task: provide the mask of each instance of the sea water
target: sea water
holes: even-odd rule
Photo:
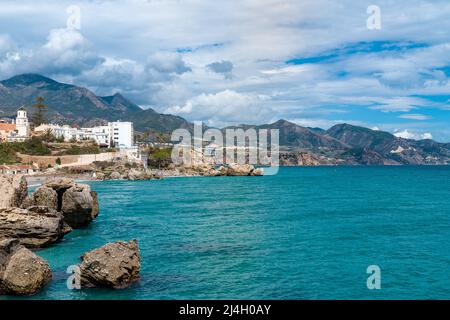
[[[205,177],[171,178],[160,180],[91,182],[92,189],[98,191],[101,211],[98,218],[88,228],[72,231],[60,243],[36,252],[50,262],[54,279],[35,299],[450,299],[450,167],[406,167],[282,167],[277,175],[260,177]],[[89,289],[83,290],[69,290],[67,286],[67,267],[80,263],[81,254],[112,241],[138,239],[142,260],[141,280],[129,288],[122,290]],[[380,289],[369,289],[367,268],[374,265],[379,267]]]

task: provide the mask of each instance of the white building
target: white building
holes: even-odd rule
[[[86,140],[94,140],[101,146],[112,147],[116,147],[120,149],[134,148],[134,131],[132,122],[122,122],[118,121],[109,123],[107,126],[100,126],[89,128],[73,128],[67,125],[63,126],[48,124],[44,124],[36,128],[35,127],[35,132],[40,132],[42,133],[50,129],[56,137],[63,137],[65,141],[75,140],[79,141]]]
[[[30,135],[30,126],[27,115],[27,111],[22,107],[18,110],[16,120],[16,127],[18,132],[18,136],[28,138]]]
[[[121,149],[128,148],[132,148],[134,145],[134,130],[132,122],[122,122],[118,121],[116,122],[108,123],[111,130],[111,134],[113,145]]]
[[[22,106],[17,112],[17,116],[15,121],[11,124],[15,126],[15,130],[11,130],[8,134],[7,139],[8,142],[22,142],[26,140],[30,137],[30,126],[27,114],[27,112]]]

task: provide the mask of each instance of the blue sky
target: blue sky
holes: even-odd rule
[[[216,126],[243,123],[265,123],[283,118],[307,126],[327,128],[337,123],[345,122],[391,132],[400,136],[418,139],[431,137],[440,141],[450,141],[450,2],[446,0],[376,1],[237,0],[217,1],[195,0],[51,1],[13,1],[3,0],[0,9],[0,78],[6,78],[20,73],[37,72],[61,81],[88,87],[98,94],[104,95],[120,92],[145,108],[151,107],[161,112],[177,114],[191,120],[200,120]],[[381,11],[381,30],[369,30],[366,25],[368,5],[377,5]],[[80,9],[79,26],[70,23],[74,11],[66,8],[74,5]]]

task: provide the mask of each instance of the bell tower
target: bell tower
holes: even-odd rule
[[[30,134],[30,127],[27,115],[27,112],[22,106],[17,112],[16,124],[16,128],[18,132],[18,136],[28,138]]]

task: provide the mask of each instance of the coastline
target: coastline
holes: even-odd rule
[[[25,178],[29,187],[36,187],[42,185],[46,180],[50,179],[54,179],[67,178],[75,180],[76,182],[93,181],[108,181],[110,180],[97,179],[93,178],[92,174],[86,173],[80,173],[72,174],[66,173],[60,172],[62,173],[54,174],[55,173],[44,174],[24,175]],[[171,178],[197,177],[203,176],[199,174],[198,175],[186,174],[175,174],[171,171],[158,170],[159,175],[160,179]],[[119,181],[121,180],[125,181],[130,179],[112,179]],[[157,180],[155,179],[146,179],[149,180]]]
[[[91,173],[78,173],[59,172],[55,173],[44,173],[29,175],[24,175],[27,181],[29,187],[34,187],[39,186],[44,182],[49,179],[67,178],[72,179],[78,182],[87,181],[109,181],[106,179],[97,179],[93,177]],[[409,165],[391,165],[393,164],[385,165],[329,165],[326,164],[322,165],[297,165],[279,166],[288,168],[299,167],[313,167],[317,168],[326,167],[445,167],[450,166],[443,164]],[[143,179],[146,180],[173,178],[204,177],[208,177],[207,175],[203,175],[199,173],[195,174],[192,172],[183,172],[167,169],[169,170],[157,169],[150,169],[151,173],[159,178]],[[111,179],[114,180],[131,180],[129,179]]]

